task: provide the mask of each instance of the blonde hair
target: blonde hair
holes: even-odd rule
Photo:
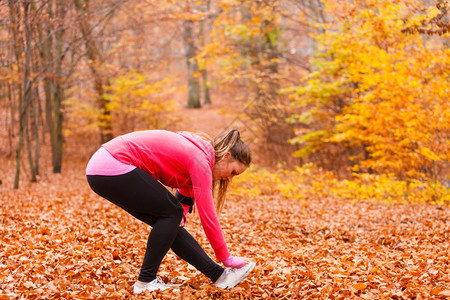
[[[237,129],[230,129],[223,132],[216,137],[213,142],[213,146],[215,151],[215,164],[219,161],[229,152],[231,153],[231,157],[241,163],[248,167],[250,166],[251,162],[251,155],[250,150],[248,146],[245,142],[241,140],[240,133]],[[218,184],[217,197],[215,203],[216,208],[216,212],[219,214],[221,211],[225,202],[226,194],[229,182],[226,180],[222,180],[214,183],[214,190]]]
[[[213,139],[206,133],[201,131],[192,131],[191,133],[196,135],[200,137],[202,139],[211,143],[211,144],[213,143]]]

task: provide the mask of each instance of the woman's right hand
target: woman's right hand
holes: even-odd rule
[[[247,260],[241,257],[234,257],[230,255],[231,256],[221,262],[227,267],[234,268],[240,268],[247,264]]]

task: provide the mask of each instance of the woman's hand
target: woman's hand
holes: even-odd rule
[[[234,268],[240,268],[247,264],[247,260],[241,257],[234,257],[230,255],[231,256],[221,262],[227,267]]]
[[[187,221],[187,217],[186,216],[188,212],[190,212],[192,206],[182,203],[179,203],[182,205],[183,211],[183,216],[181,221],[179,227],[185,227]]]
[[[179,227],[185,227],[186,223],[186,218],[184,214],[180,223]]]

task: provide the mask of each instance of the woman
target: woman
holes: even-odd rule
[[[186,132],[175,133],[162,130],[137,131],[117,137],[103,145],[93,156],[88,163],[86,171],[88,182],[94,192],[125,210],[138,219],[152,226],[138,280],[134,285],[134,294],[147,290],[163,290],[169,287],[156,275],[162,260],[170,248],[179,256],[210,278],[218,288],[232,288],[251,272],[255,264],[240,257],[234,257],[230,255],[219,223],[215,208],[219,211],[222,208],[228,184],[233,177],[245,171],[251,163],[251,155],[248,146],[241,140],[239,130],[232,129],[216,137],[212,143],[203,135]],[[204,251],[192,236],[185,230],[186,213],[191,211],[195,202],[202,226],[218,260],[222,262],[226,269],[214,262]],[[213,184],[219,184],[216,207],[213,200]],[[178,189],[174,197],[163,185]]]

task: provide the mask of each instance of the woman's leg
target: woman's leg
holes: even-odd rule
[[[224,270],[221,266],[214,262],[205,252],[193,237],[189,233],[185,228],[180,228],[176,237],[172,245],[172,250],[181,258],[193,266],[206,276],[210,278],[213,283],[220,277]]]
[[[181,206],[170,192],[149,174],[140,169],[136,169],[126,174],[115,176],[107,176],[87,175],[88,181],[94,192],[122,208],[137,218],[153,227],[148,239],[146,252],[139,276],[139,281],[148,282],[156,278],[157,271],[162,260],[170,248],[177,235],[179,229],[179,225],[183,214],[183,210]]]

